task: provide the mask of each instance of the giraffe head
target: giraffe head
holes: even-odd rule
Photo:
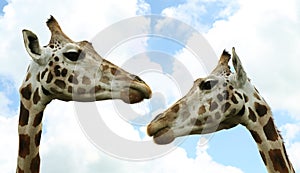
[[[84,41],[77,42],[73,41],[63,33],[57,21],[52,17],[47,21],[47,25],[51,32],[51,39],[48,45],[41,47],[37,36],[32,32],[28,30],[23,30],[23,36],[26,49],[33,61],[29,67],[25,83],[28,80],[30,84],[37,85],[41,88],[41,90],[50,100],[54,99],[58,99],[66,101],[74,100],[75,101],[90,101],[110,99],[120,99],[127,103],[135,103],[147,98],[151,98],[151,91],[147,84],[137,76],[129,73],[117,66],[102,58],[94,49],[91,43]]]
[[[255,88],[251,85],[243,68],[240,61],[233,48],[232,52],[233,54],[233,65],[236,73],[232,73],[228,64],[231,57],[229,53],[224,50],[221,56],[217,66],[206,78],[200,78],[195,81],[193,86],[187,94],[172,106],[159,115],[149,124],[147,129],[148,135],[154,137],[154,141],[158,144],[166,144],[172,142],[176,137],[194,134],[206,134],[233,127],[239,124],[244,124],[243,117],[245,110],[245,103],[248,99],[244,93],[248,92],[254,92]]]

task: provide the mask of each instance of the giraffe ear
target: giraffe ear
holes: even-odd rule
[[[247,75],[243,68],[240,60],[238,56],[235,51],[235,50],[234,46],[232,49],[233,58],[232,56],[232,61],[234,68],[236,72],[236,81],[237,87],[241,87],[246,83],[247,79]]]
[[[41,64],[43,64],[43,60],[41,56],[42,54],[42,50],[39,44],[39,41],[37,35],[32,32],[28,30],[22,30],[23,36],[25,47],[28,53],[36,63]]]

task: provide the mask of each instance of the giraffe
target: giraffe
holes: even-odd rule
[[[232,128],[239,124],[245,126],[249,131],[257,144],[260,155],[269,173],[293,173],[295,172],[291,163],[288,158],[286,150],[282,138],[273,121],[271,109],[264,99],[253,85],[248,77],[234,48],[232,48],[232,62],[235,72],[231,72],[228,62],[231,58],[230,54],[224,50],[215,69],[206,77],[197,79],[188,93],[169,108],[162,113],[155,117],[147,127],[147,132],[149,136],[153,136],[154,142],[161,145],[171,143],[177,137],[195,134],[204,134],[213,133],[220,130]]]
[[[91,43],[87,41],[74,42],[68,36],[64,34],[55,18],[51,16],[46,23],[51,33],[51,38],[48,45],[41,47],[38,38],[33,32],[26,30],[22,30],[25,47],[28,53],[33,60],[27,70],[26,76],[19,90],[20,94],[20,112],[18,129],[19,137],[19,148],[16,173],[38,173],[40,168],[40,163],[39,148],[42,131],[42,119],[44,110],[49,103],[54,99],[65,101],[69,101],[90,102],[99,100],[114,99],[120,99],[126,103],[136,103],[151,97],[151,90],[145,82],[137,76],[133,75],[108,61],[102,58],[94,49]]]

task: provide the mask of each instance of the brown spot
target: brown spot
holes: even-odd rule
[[[231,99],[234,104],[237,104],[238,102],[235,96],[233,94],[231,98]]]
[[[120,70],[117,69],[113,67],[112,66],[111,71],[112,75],[117,75],[121,73]]]
[[[257,113],[260,117],[264,116],[267,112],[267,107],[266,106],[259,103],[255,102],[255,108]]]
[[[261,151],[259,151],[260,154],[263,161],[266,166],[267,166],[266,158],[264,153]]]
[[[29,73],[28,71],[25,81],[28,81],[30,79],[31,75],[30,71]]]
[[[54,45],[52,44],[48,46],[52,49],[54,49]]]
[[[53,65],[53,61],[50,61],[48,65],[51,66]]]
[[[229,114],[230,115],[234,115],[236,112],[236,108],[235,108],[231,109],[231,110]]]
[[[33,126],[36,127],[41,123],[43,116],[43,111],[39,112],[41,113],[36,114],[35,118],[34,119]]]
[[[39,89],[37,88],[34,93],[33,98],[33,103],[36,104],[40,101],[41,97],[39,95]]]
[[[229,88],[231,90],[235,89],[233,87],[233,86],[230,85]]]
[[[91,95],[92,94],[103,91],[104,90],[100,87],[102,86],[96,86],[90,90]]]
[[[68,86],[68,92],[71,93],[73,92],[73,87],[72,86]]]
[[[242,95],[238,92],[236,90],[235,93],[240,97],[238,98],[243,99]]]
[[[220,94],[218,94],[217,97],[219,101],[222,101],[223,100],[223,96]]]
[[[252,136],[256,142],[256,143],[261,144],[262,142],[262,140],[257,132],[252,130],[249,130]]]
[[[24,169],[23,171],[18,165],[17,172],[18,173],[24,173]]]
[[[248,95],[247,97],[244,93],[243,96],[246,104],[249,100],[248,97]]]
[[[223,97],[226,101],[227,100],[229,99],[229,91],[225,90],[222,92],[224,93]]]
[[[40,142],[42,131],[41,129],[35,136],[35,144],[37,148],[40,144]]]
[[[20,92],[21,92],[21,94],[25,99],[29,100],[31,97],[32,93],[32,89],[31,84],[28,84],[26,87],[22,88]]]
[[[289,173],[289,171],[287,167],[286,162],[284,158],[280,149],[272,149],[268,152],[270,157],[270,158],[273,164],[274,170],[279,172],[282,173]]]
[[[226,102],[226,103],[222,105],[221,109],[224,114],[227,110],[228,110],[231,105],[229,102]]]
[[[179,104],[177,104],[170,109],[175,113],[177,113],[179,110]]]
[[[52,71],[49,71],[46,82],[49,83],[52,81],[53,77],[52,73],[50,72]]]
[[[102,65],[102,71],[106,71],[109,67],[108,65]]]
[[[48,70],[48,68],[46,68],[41,74],[41,78],[43,79],[45,75]]]
[[[77,78],[72,75],[70,75],[68,79],[69,82],[74,84],[78,84],[78,82]]]
[[[60,59],[56,56],[55,55],[54,59],[57,63],[59,60]]]
[[[48,96],[52,94],[42,86],[42,90],[45,95]]]
[[[249,107],[248,109],[249,113],[248,118],[254,122],[256,122],[257,118],[253,110]]]
[[[256,93],[254,93],[254,97],[259,100],[261,100],[259,95]]]
[[[65,67],[64,69],[62,69],[61,73],[62,77],[66,77],[68,71]]]
[[[244,104],[242,108],[237,114],[239,116],[243,116],[245,112],[245,106]]]
[[[206,112],[205,106],[203,105],[199,108],[198,113],[198,114],[202,114]]]
[[[30,167],[31,173],[39,173],[39,168],[40,170],[39,166],[40,168],[39,164],[40,166],[40,160],[39,153],[36,155],[37,156],[33,158],[31,162]]]
[[[78,95],[79,94],[83,94],[86,93],[86,89],[79,87],[77,90]]]
[[[274,123],[273,119],[270,117],[268,122],[263,128],[263,129],[268,140],[275,141],[278,139],[278,134],[276,129]]]
[[[212,102],[210,105],[209,111],[213,111],[218,108],[218,104],[216,102]]]
[[[65,89],[66,85],[66,83],[62,80],[56,79],[54,83],[56,85],[60,88],[63,89]]]
[[[39,72],[36,77],[36,79],[39,83],[40,81],[40,72]]]
[[[30,137],[28,135],[20,134],[19,137],[19,156],[23,158],[25,158],[30,152]]]
[[[57,64],[54,68],[54,73],[56,77],[57,75],[57,77],[61,75],[59,74],[61,74],[59,69],[62,68],[58,65]]]
[[[102,76],[100,80],[102,83],[108,83],[109,79],[107,76]]]
[[[215,115],[215,119],[220,119],[221,117],[221,115],[218,111]]]
[[[29,115],[29,111],[25,108],[22,102],[20,102],[20,109],[19,124],[21,126],[23,126],[28,124]]]
[[[88,77],[84,76],[83,76],[82,80],[82,84],[89,85],[91,84],[91,81]]]

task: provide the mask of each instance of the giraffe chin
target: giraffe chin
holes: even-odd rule
[[[156,144],[163,145],[168,144],[174,141],[175,137],[173,131],[169,128],[164,128],[160,130],[153,135],[153,139]]]

